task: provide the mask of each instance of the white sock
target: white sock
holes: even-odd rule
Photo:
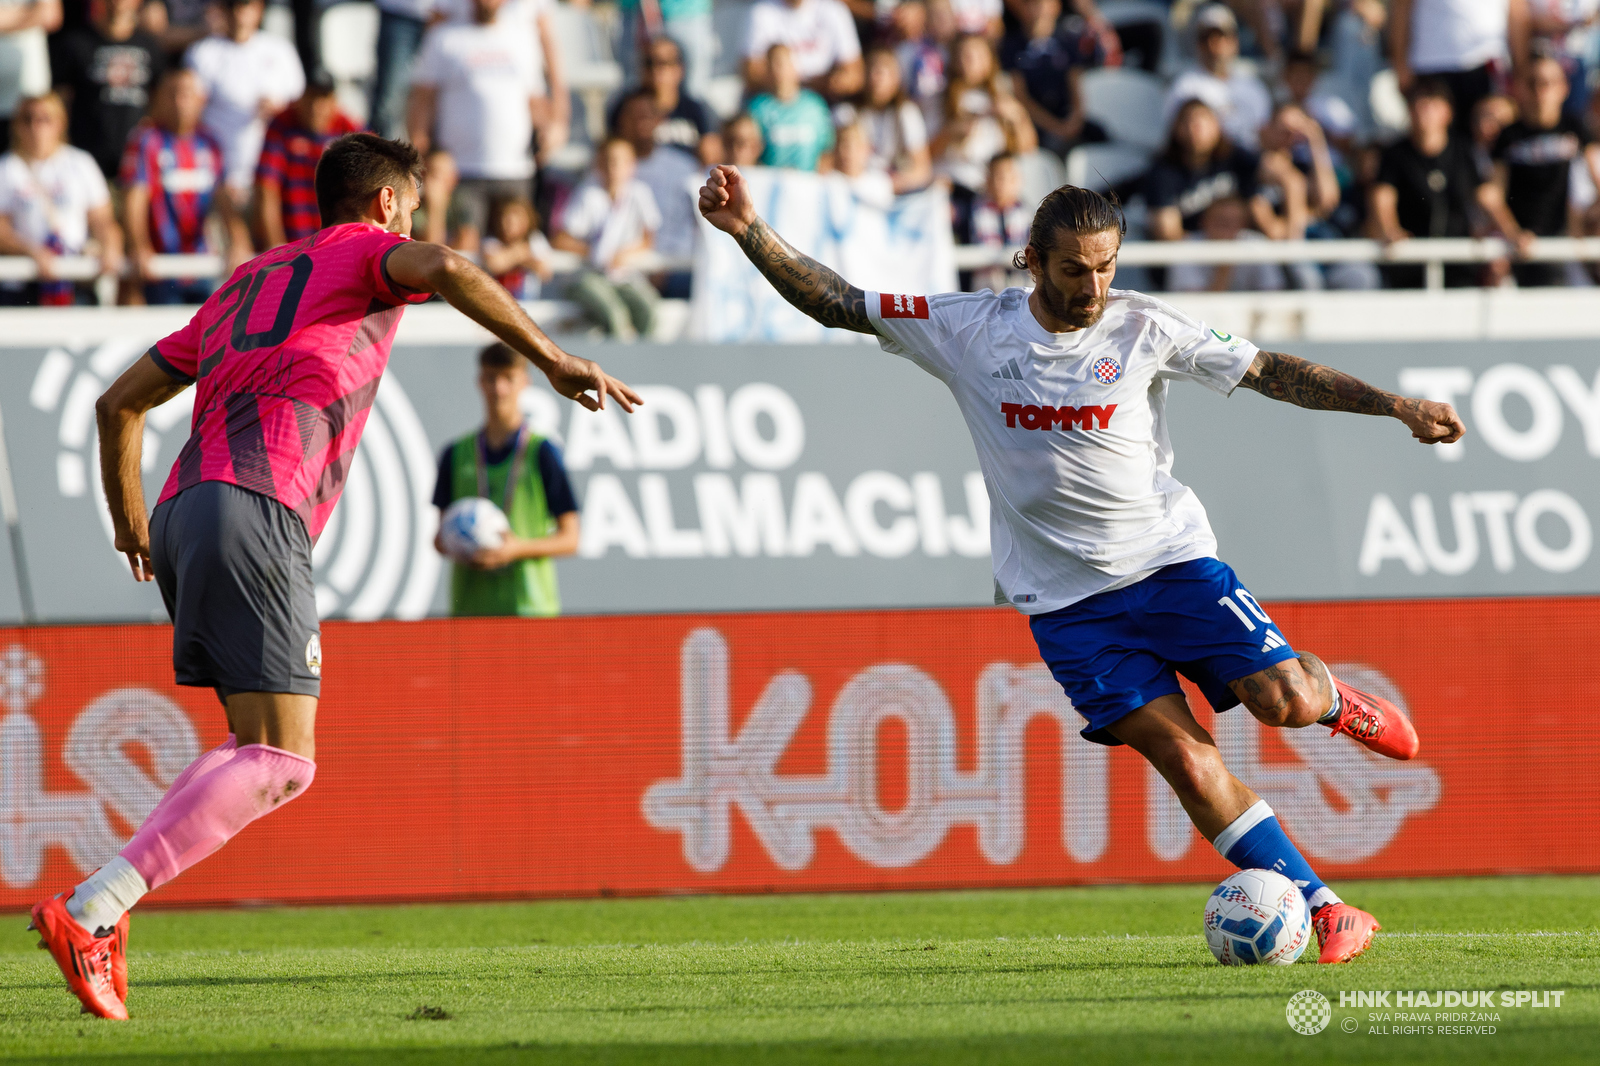
[[[1329,886],[1325,886],[1315,891],[1307,901],[1308,910],[1314,912],[1329,904],[1343,902],[1333,891]]]
[[[1342,706],[1342,700],[1330,670],[1325,663],[1321,663],[1322,667],[1327,678],[1329,687],[1332,694],[1330,709],[1317,721],[1322,724],[1333,725],[1337,723]]]
[[[149,890],[145,880],[134,866],[119,854],[78,885],[65,905],[69,914],[87,930],[98,935],[100,930],[110,930]]]
[[[1213,846],[1220,856],[1226,860],[1229,852],[1248,832],[1267,819],[1276,817],[1267,801],[1260,799],[1221,831],[1213,842]]]

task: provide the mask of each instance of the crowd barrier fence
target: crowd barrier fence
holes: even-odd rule
[[[1216,265],[1254,263],[1314,263],[1359,262],[1386,264],[1425,264],[1427,288],[1442,289],[1445,263],[1481,263],[1510,258],[1533,262],[1600,262],[1600,238],[1538,238],[1520,255],[1502,238],[1460,239],[1408,239],[1390,243],[1367,239],[1258,241],[1127,241],[1120,250],[1119,263],[1125,266]],[[212,254],[153,255],[147,271],[151,278],[219,278],[225,274],[225,257]],[[958,245],[952,254],[956,267],[962,271],[1009,264],[1020,248]],[[58,256],[52,263],[52,275],[64,280],[95,281],[105,276],[100,259],[90,256]],[[38,264],[27,256],[0,256],[0,281],[31,281],[39,277]],[[691,270],[693,258],[664,256],[650,251],[633,260],[635,267],[648,273]],[[580,270],[584,260],[574,252],[552,251],[551,263],[559,273]]]

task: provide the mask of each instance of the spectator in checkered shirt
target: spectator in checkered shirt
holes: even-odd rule
[[[201,81],[191,69],[170,69],[157,84],[149,123],[133,132],[121,161],[120,182],[125,191],[125,215],[134,270],[142,280],[145,300],[151,304],[202,303],[216,286],[213,278],[152,278],[150,271],[152,255],[213,252],[206,235],[207,218],[215,210],[229,234],[229,271],[252,254],[249,235],[227,196],[216,196],[224,177],[223,152],[213,137],[198,127],[207,98]]]
[[[361,128],[339,110],[332,79],[324,74],[314,79],[300,98],[271,121],[266,133],[255,179],[257,223],[264,247],[274,247],[310,236],[322,227],[314,186],[315,168],[328,144]]]

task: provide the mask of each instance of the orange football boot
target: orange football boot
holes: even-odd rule
[[[112,961],[114,934],[98,937],[87,931],[67,912],[65,906],[66,892],[36,904],[32,909],[32,921],[29,928],[40,932],[40,948],[49,950],[72,991],[80,1001],[85,1011],[110,1020],[128,1020],[126,1007],[116,993],[112,976]]]
[[[1335,964],[1347,962],[1364,952],[1370,945],[1374,935],[1381,927],[1374,916],[1342,902],[1322,907],[1312,919],[1320,944],[1319,964]]]
[[[1341,708],[1339,718],[1332,728],[1333,733],[1344,733],[1378,754],[1397,760],[1410,760],[1418,754],[1420,747],[1418,735],[1408,717],[1393,703],[1355,688],[1335,678],[1334,683],[1341,698]]]

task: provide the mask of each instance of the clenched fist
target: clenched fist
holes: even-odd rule
[[[706,184],[700,189],[698,206],[701,214],[714,226],[738,239],[757,216],[747,183],[736,167],[728,165],[720,165],[711,169]]]

